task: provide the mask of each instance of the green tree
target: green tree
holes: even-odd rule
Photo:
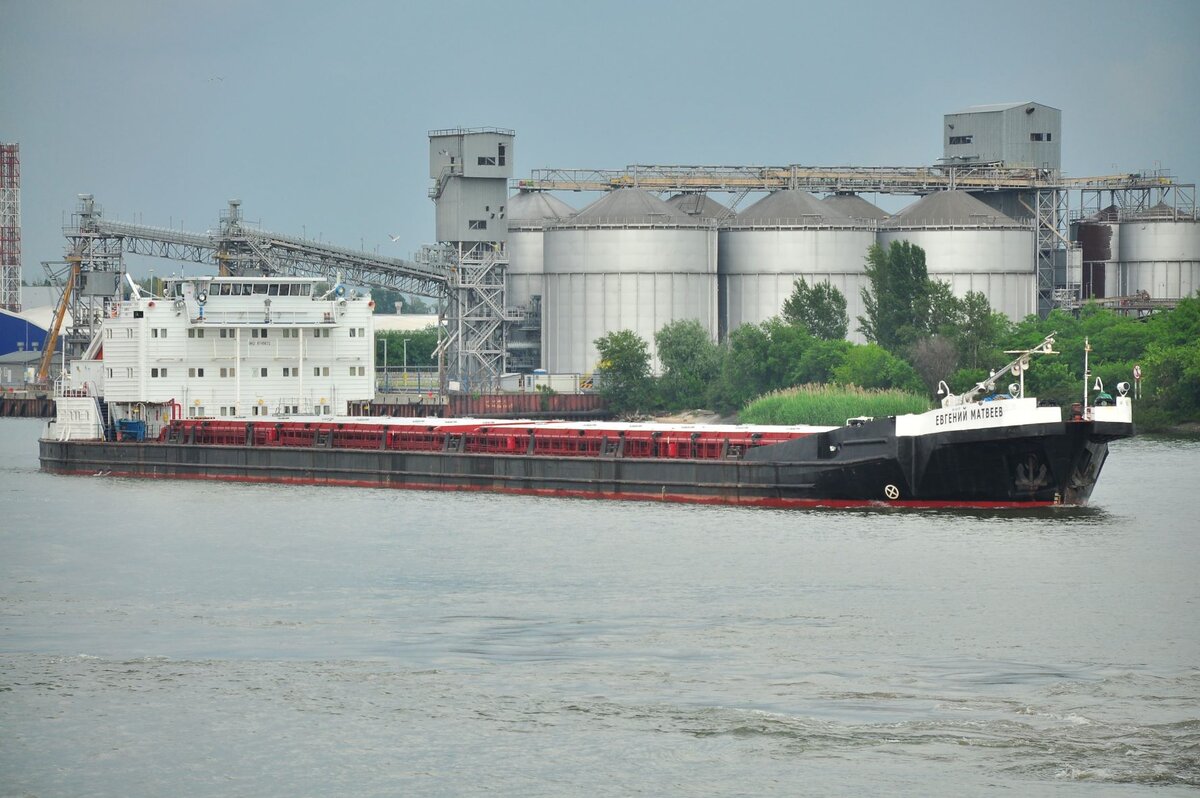
[[[908,342],[909,346],[917,340],[945,329],[957,329],[965,324],[965,308],[962,300],[955,297],[949,283],[938,280],[927,279],[924,292],[915,302],[913,315],[914,321],[911,338]]]
[[[782,317],[790,323],[802,327],[813,337],[825,340],[845,339],[848,328],[848,319],[845,296],[827,281],[809,286],[803,277],[795,281],[793,291],[782,307]]]
[[[712,341],[702,325],[696,320],[687,319],[672,322],[662,327],[655,335],[658,357],[662,366],[662,374],[658,381],[659,393],[667,408],[676,410],[702,403],[719,371],[721,360],[719,347]]]
[[[389,289],[377,287],[371,287],[371,298],[375,302],[374,313],[378,315],[387,315],[397,313],[395,303],[401,301],[402,298],[399,292]]]
[[[379,367],[387,366],[397,370],[405,365],[412,369],[427,369],[437,365],[434,354],[438,341],[438,331],[436,326],[431,325],[423,329],[410,331],[391,330],[387,331],[377,330],[375,334]],[[379,343],[382,339],[387,341],[386,353],[387,363],[383,361],[383,346]],[[407,351],[407,359],[405,362],[405,351]]]
[[[924,393],[925,388],[920,378],[911,365],[876,344],[868,344],[854,347],[846,352],[843,362],[833,371],[834,382],[845,385],[855,385],[862,388],[896,388],[917,393]]]
[[[632,331],[627,329],[608,333],[594,341],[600,358],[596,370],[601,379],[600,390],[614,414],[624,415],[648,409],[652,398],[653,388],[647,342]]]
[[[802,355],[795,384],[819,384],[832,382],[834,372],[844,361],[847,353],[857,345],[845,340],[832,340],[824,341],[818,340]]]
[[[736,328],[730,333],[718,384],[714,392],[713,403],[719,411],[727,413],[742,407],[751,399],[769,390],[766,386],[770,385],[769,361],[770,338],[761,326],[747,323]]]
[[[778,317],[772,317],[760,325],[769,340],[767,351],[765,390],[770,391],[799,384],[804,354],[814,345],[815,339],[802,327],[789,323]]]
[[[1151,409],[1162,417],[1159,427],[1179,422],[1200,420],[1200,344],[1200,291],[1195,296],[1183,299],[1173,311],[1153,317],[1148,325],[1153,337],[1142,357],[1144,394]]]
[[[744,324],[730,334],[721,372],[713,393],[712,404],[721,412],[732,412],[763,393],[797,384],[800,379],[805,354],[816,342],[803,328],[775,317],[758,325]]]
[[[948,379],[957,371],[959,360],[958,349],[949,338],[943,335],[933,335],[918,340],[910,348],[907,360],[917,373],[930,393],[935,393],[940,382]]]
[[[869,341],[895,353],[901,352],[920,338],[936,331],[940,325],[957,323],[961,313],[960,304],[947,284],[929,279],[923,249],[908,242],[894,241],[887,250],[874,244],[868,251],[865,273],[869,285],[861,290],[865,314],[858,317],[859,329]]]
[[[996,367],[1002,358],[1001,343],[1012,334],[1012,325],[1004,314],[994,311],[983,293],[971,291],[958,303],[961,318],[938,325],[938,329],[955,344],[961,364],[966,368]]]

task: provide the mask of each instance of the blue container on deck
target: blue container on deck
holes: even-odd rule
[[[146,432],[146,424],[144,420],[120,419],[117,423],[117,439],[122,441],[129,440],[141,442],[145,440]]]

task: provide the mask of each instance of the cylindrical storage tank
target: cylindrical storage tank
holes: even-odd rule
[[[759,200],[720,228],[718,258],[721,334],[723,338],[743,323],[757,324],[780,314],[784,303],[793,292],[796,279],[803,278],[810,285],[827,281],[846,297],[850,340],[863,340],[856,331],[856,317],[864,312],[861,301],[866,253],[875,240],[874,223],[853,220],[805,191],[779,190]]]
[[[1120,227],[1119,255],[1124,297],[1143,291],[1153,299],[1178,299],[1193,295],[1200,287],[1200,221],[1192,214],[1185,215],[1168,206],[1160,204],[1144,212],[1122,216]]]
[[[878,223],[888,218],[887,212],[855,193],[838,193],[829,195],[821,201],[851,219]]]
[[[949,283],[954,295],[960,297],[971,291],[984,293],[993,308],[1015,321],[1037,312],[1037,264],[1033,221],[1018,221],[1004,215],[965,192],[954,190],[927,195],[890,218],[879,227],[878,242],[885,250],[894,241],[907,241],[924,249],[929,278]]]
[[[1082,265],[1081,295],[1083,299],[1099,298],[1122,295],[1118,277],[1120,225],[1116,223],[1120,211],[1114,206],[1110,206],[1092,215],[1081,219],[1073,225],[1073,239],[1080,245]]]
[[[633,187],[613,190],[571,218],[547,226],[544,239],[543,362],[551,373],[591,373],[597,366],[598,355],[593,341],[609,332],[630,328],[648,343],[653,371],[659,371],[654,334],[666,324],[683,319],[696,319],[712,337],[716,332],[716,231],[712,223],[687,216],[660,199]]]
[[[719,223],[731,221],[736,215],[731,209],[702,193],[682,193],[673,196],[666,200],[667,204],[693,218]]]
[[[576,212],[566,203],[546,192],[520,191],[508,199],[507,218],[508,236],[507,245],[508,259],[506,297],[507,304],[512,307],[527,307],[533,296],[541,296],[543,292],[543,234],[546,225],[569,217]]]

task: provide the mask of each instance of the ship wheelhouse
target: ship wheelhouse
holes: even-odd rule
[[[367,293],[346,290],[341,284],[329,290],[318,277],[198,277],[166,279],[160,295],[133,288],[123,300],[111,303],[98,336],[85,356],[72,366],[71,389],[96,397],[100,423],[116,435],[123,420],[130,423],[140,436],[152,437],[173,419],[346,414],[351,406],[374,397],[374,352],[373,303]]]

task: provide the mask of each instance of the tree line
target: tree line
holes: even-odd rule
[[[1140,427],[1153,429],[1200,418],[1200,297],[1184,298],[1175,310],[1137,319],[1089,304],[1076,315],[1055,309],[1045,320],[1031,315],[1017,324],[992,309],[984,293],[970,292],[961,298],[953,296],[948,284],[929,278],[923,249],[907,242],[894,242],[887,249],[875,244],[868,253],[862,294],[864,313],[854,321],[868,343],[859,345],[845,340],[849,327],[845,298],[835,286],[798,279],[779,316],[732,330],[724,344],[716,344],[697,320],[680,320],[666,325],[654,335],[662,374],[652,377],[647,342],[630,330],[613,331],[596,340],[601,388],[614,412],[624,414],[704,408],[731,415],[762,394],[801,384],[834,384],[897,389],[932,396],[943,379],[954,392],[963,392],[1011,358],[1004,350],[1029,348],[1055,332],[1058,358],[1043,358],[1028,372],[1027,393],[1065,405],[1082,400],[1084,338],[1092,343],[1091,381],[1098,377],[1109,392],[1121,381],[1130,381],[1134,364],[1141,366],[1146,391],[1134,414]]]

